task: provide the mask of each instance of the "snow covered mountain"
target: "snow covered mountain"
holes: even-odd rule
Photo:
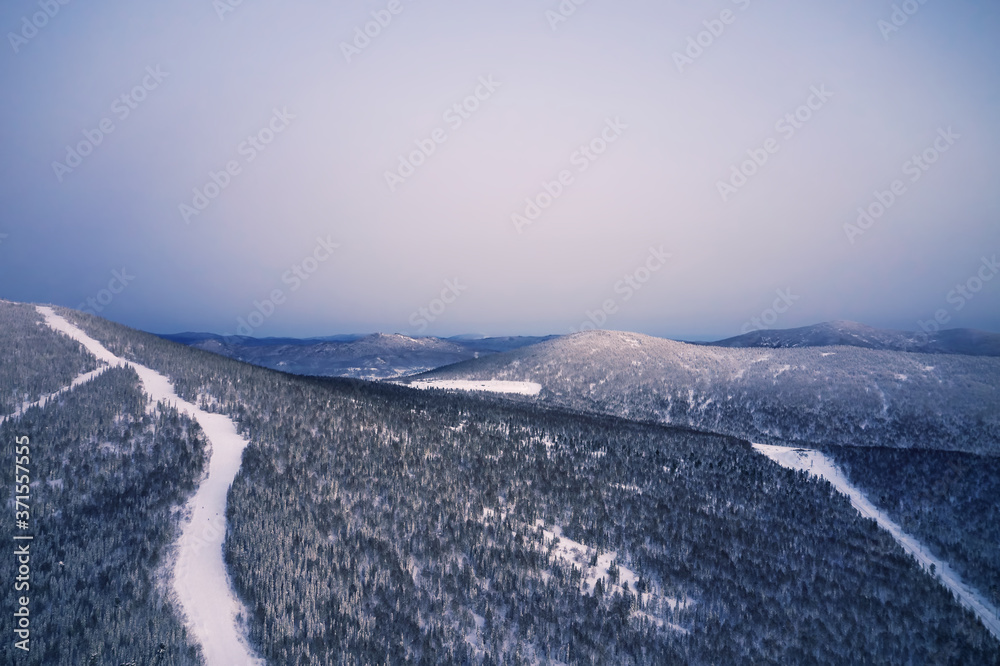
[[[373,380],[398,377],[418,373],[481,356],[519,348],[548,338],[524,337],[483,338],[467,336],[445,339],[433,337],[409,337],[404,335],[379,333],[363,336],[337,336],[307,339],[285,338],[257,338],[241,336],[223,336],[207,333],[179,333],[160,337],[225,356],[269,368],[302,375],[347,377]]]
[[[850,321],[831,321],[810,326],[779,330],[764,329],[710,343],[693,343],[720,347],[743,348],[794,348],[798,347],[849,346],[888,351],[903,351],[936,354],[960,354],[980,356],[1000,356],[1000,334],[970,329],[950,329],[932,333],[914,332],[880,329]]]
[[[264,367],[302,375],[357,378],[371,380],[392,379],[429,371],[471,359],[514,350],[554,339],[559,336],[533,337],[528,336],[490,337],[466,335],[447,338],[406,336],[398,334],[342,335],[312,338],[225,336],[209,333],[188,332],[160,335],[166,339]],[[762,330],[715,342],[695,342],[691,345],[736,348],[787,348],[849,346],[876,350],[1000,357],[1000,335],[971,329],[954,329],[926,335],[918,333],[878,329],[850,321],[834,321],[801,328],[781,330]]]
[[[1000,359],[982,356],[917,354],[846,346],[765,349],[712,347],[678,342],[630,333],[595,331],[575,334],[506,353],[465,362],[419,376],[425,380],[493,380],[533,382],[542,386],[537,399],[572,409],[695,428],[761,442],[791,442],[813,445],[835,444],[1000,452]]]

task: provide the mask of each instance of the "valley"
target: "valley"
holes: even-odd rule
[[[547,339],[521,336],[493,338],[458,336],[454,338],[411,337],[398,334],[349,335],[315,339],[275,338],[259,338],[192,333],[161,336],[166,339],[265,367],[295,374],[315,376],[339,376],[371,380],[392,379],[427,371],[462,361],[511,350]]]

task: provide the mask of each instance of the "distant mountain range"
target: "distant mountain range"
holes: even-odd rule
[[[226,336],[210,333],[187,332],[160,335],[162,338],[265,367],[301,375],[348,377],[371,380],[392,379],[420,373],[476,358],[514,350],[551,340],[560,336],[526,336],[490,337],[463,335],[446,338],[430,337],[411,337],[398,334],[338,335],[310,338]],[[979,356],[1000,356],[1000,334],[968,329],[953,329],[930,334],[878,329],[851,321],[833,321],[805,327],[781,330],[761,330],[714,342],[691,342],[699,346],[735,348],[798,348],[844,346],[886,351]]]
[[[1000,358],[953,354],[922,354],[844,346],[761,349],[696,345],[629,333],[594,331],[565,336],[505,353],[467,361],[421,375],[422,385],[434,380],[534,382],[543,388],[535,399],[573,410],[608,414],[637,420],[683,426],[763,443],[778,442],[815,446],[854,445],[941,449],[1000,454]]]
[[[1000,334],[970,329],[951,329],[933,333],[913,332],[879,329],[849,321],[831,321],[810,326],[779,330],[759,330],[715,342],[694,344],[736,348],[796,348],[800,347],[851,346],[877,350],[900,351],[935,354],[960,354],[978,356],[1000,356]]]
[[[545,337],[492,337],[459,336],[452,338],[421,337],[415,338],[397,334],[346,335],[304,339],[290,338],[257,338],[242,336],[223,336],[210,333],[181,333],[159,336],[165,339],[264,367],[302,375],[337,376],[373,380],[392,378],[414,374],[466,360],[515,349],[549,339]]]

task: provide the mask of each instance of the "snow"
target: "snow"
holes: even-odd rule
[[[552,450],[556,445],[555,441],[552,440],[550,436],[547,433],[542,440],[542,444],[545,446],[546,454],[547,459],[551,459],[552,455]]]
[[[609,569],[611,565],[617,558],[617,552],[610,552],[599,555],[596,567],[590,566],[595,550],[564,536],[559,526],[555,526],[550,530],[544,529],[543,521],[537,521],[536,526],[542,528],[546,545],[558,541],[552,555],[568,564],[576,566],[584,572],[584,589],[591,591],[599,578],[604,578],[607,584],[606,591],[612,594],[614,590],[623,591],[622,583],[628,582],[630,589],[634,591],[639,577],[632,571],[623,565],[619,565],[619,583],[613,585],[609,581]]]
[[[581,591],[586,594],[593,594],[598,579],[603,579],[606,596],[625,594],[624,583],[628,584],[630,593],[637,594],[636,587],[640,576],[619,561],[617,552],[608,552],[597,555],[597,566],[591,566],[591,562],[597,550],[586,545],[563,536],[561,527],[557,526],[547,529],[543,520],[539,519],[534,522],[534,530],[541,530],[542,545],[546,552],[552,547],[552,557],[578,569],[581,573]],[[693,602],[687,598],[683,600],[661,596],[652,592],[644,592],[641,599],[643,606],[649,610],[659,606],[675,610],[688,608]],[[643,611],[635,610],[632,614],[645,618],[662,629],[667,628],[684,634],[689,633],[686,629]],[[496,519],[505,520],[509,514],[503,510],[498,511],[484,506],[482,520]],[[619,571],[619,581],[611,584],[609,570],[613,562],[617,564]],[[526,531],[532,531],[528,524],[524,524]]]
[[[597,566],[591,566],[591,562],[596,550],[564,536],[559,526],[553,526],[551,530],[545,529],[543,521],[537,520],[536,527],[542,529],[545,546],[556,543],[551,555],[571,566],[576,566],[583,573],[582,588],[585,593],[592,593],[598,579],[603,579],[606,595],[623,594],[625,589],[623,584],[628,583],[628,589],[635,593],[639,577],[636,573],[618,561],[619,579],[618,583],[610,583],[609,570],[613,562],[618,560],[618,552],[609,552],[597,555]],[[667,627],[683,633],[688,633],[684,628],[662,620],[646,613],[637,613],[645,616],[660,627]],[[691,602],[687,600],[665,599],[666,603],[672,608],[686,608]],[[643,593],[643,603],[648,603],[653,594]]]
[[[1000,620],[997,616],[997,609],[976,590],[962,581],[959,575],[945,562],[933,556],[919,540],[905,532],[883,512],[870,502],[860,490],[851,484],[835,463],[827,456],[819,451],[772,445],[754,444],[754,449],[786,468],[806,471],[828,481],[840,492],[847,496],[861,515],[875,520],[880,527],[885,530],[927,571],[934,567],[937,580],[955,595],[963,605],[973,611],[992,634],[1000,640]]]
[[[539,394],[542,388],[540,384],[532,382],[493,380],[417,380],[409,384],[412,388],[423,389],[443,389],[473,391],[481,391],[497,393],[535,396]]]
[[[228,489],[240,466],[242,453],[248,442],[238,434],[234,423],[226,416],[206,412],[177,396],[169,379],[149,368],[129,362],[141,379],[144,389],[154,403],[164,402],[193,418],[200,424],[211,446],[208,474],[185,507],[189,518],[182,527],[173,574],[173,587],[184,613],[188,628],[202,648],[206,664],[210,666],[243,666],[260,663],[246,643],[241,626],[243,608],[233,589],[224,563],[222,547],[225,531],[225,512]],[[100,360],[112,366],[121,366],[127,363],[48,307],[38,306],[38,310],[50,327],[75,339]]]

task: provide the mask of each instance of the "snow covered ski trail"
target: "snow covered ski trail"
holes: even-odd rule
[[[20,418],[25,412],[34,407],[44,407],[50,401],[76,387],[77,386],[89,381],[102,373],[107,367],[102,367],[95,370],[81,374],[74,378],[70,384],[52,393],[41,396],[37,401],[30,403],[25,403],[13,413],[5,416],[0,416],[0,425],[7,420]]]
[[[48,307],[38,306],[37,310],[45,319],[47,325],[79,342],[98,359],[113,367],[129,364],[139,375],[145,391],[154,402],[164,402],[193,418],[200,424],[211,445],[208,474],[186,506],[190,518],[183,526],[177,545],[177,555],[173,576],[173,587],[182,608],[187,626],[201,646],[207,666],[245,666],[262,663],[248,646],[242,632],[240,618],[243,608],[233,589],[224,563],[222,546],[225,533],[225,512],[228,489],[240,467],[242,452],[248,442],[239,435],[233,422],[226,416],[206,412],[177,396],[168,378],[147,367],[121,359]]]
[[[861,490],[852,485],[836,464],[826,455],[818,451],[799,448],[770,445],[754,444],[753,448],[786,468],[806,471],[829,481],[838,491],[847,496],[861,515],[875,520],[880,527],[890,533],[893,538],[927,570],[934,569],[937,579],[958,598],[960,602],[976,614],[990,633],[1000,640],[1000,621],[997,616],[997,609],[975,589],[963,582],[958,574],[945,562],[933,556],[925,545],[913,536],[907,533],[883,512],[869,501]]]

